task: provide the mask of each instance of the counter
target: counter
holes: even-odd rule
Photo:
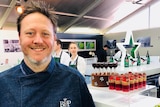
[[[110,90],[106,87],[100,88],[102,87],[96,87],[89,85],[88,86],[89,90],[91,93],[96,106],[97,107],[154,107],[154,105],[159,104],[160,104],[160,99],[159,99],[155,97],[154,97],[156,94],[156,87],[154,86],[148,85],[144,88],[139,89],[131,92],[124,92],[112,90]],[[151,98],[151,96],[147,96],[140,94],[143,93],[145,91],[151,91],[155,92],[153,96]]]

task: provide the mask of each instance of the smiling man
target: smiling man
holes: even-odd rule
[[[36,12],[31,14],[30,14],[25,17],[24,18],[21,22],[20,36],[19,34],[21,48],[24,54],[24,60],[27,65],[35,72],[39,72],[44,71],[51,60],[51,56],[53,43],[55,38],[55,34],[53,31],[53,26],[51,22],[47,17],[40,13]]]
[[[0,107],[95,107],[92,97],[88,89],[84,78],[77,70],[54,61],[56,60],[52,57],[53,48],[56,36],[56,29],[57,23],[55,14],[53,14],[53,10],[51,10],[47,4],[43,1],[34,1],[25,6],[24,12],[18,17],[17,24],[21,49],[24,55],[24,58],[20,64],[1,73],[0,76]]]

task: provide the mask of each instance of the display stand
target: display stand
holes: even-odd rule
[[[160,103],[160,99],[156,98],[156,87],[154,86],[148,85],[144,88],[143,88],[128,92],[125,92],[113,90],[109,90],[108,87],[96,87],[89,85],[88,86],[89,90],[92,95],[93,99],[95,103],[96,107],[142,107],[143,104],[143,107],[155,107],[153,106]],[[146,96],[145,92],[149,93],[147,95],[149,96]],[[151,96],[153,97],[148,97]],[[146,102],[147,101],[149,102]],[[140,104],[142,105],[139,105]]]

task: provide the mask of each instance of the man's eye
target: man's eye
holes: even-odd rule
[[[25,34],[29,35],[33,35],[33,32],[28,32]]]
[[[47,35],[46,36],[50,34],[47,33],[43,33],[43,35]]]

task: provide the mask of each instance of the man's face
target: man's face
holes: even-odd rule
[[[109,48],[105,47],[102,49],[106,50]]]
[[[38,63],[45,62],[49,60],[50,62],[52,52],[55,39],[55,34],[53,30],[53,26],[50,20],[45,16],[39,13],[33,13],[28,15],[22,20],[21,25],[20,36],[19,34],[21,48],[24,54],[24,60],[34,63]]]

